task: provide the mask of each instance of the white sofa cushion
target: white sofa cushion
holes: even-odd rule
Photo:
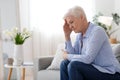
[[[64,43],[60,43],[62,44],[59,44],[57,48],[56,53],[53,60],[51,64],[47,69],[49,70],[50,69],[54,69],[55,70],[60,69],[60,64],[63,59],[63,58],[62,54],[63,56],[62,48],[63,50],[65,46]]]
[[[60,80],[60,73],[59,75],[60,71],[58,70],[40,70],[37,75],[37,80]]]
[[[120,61],[120,44],[111,44],[113,52],[118,60]]]

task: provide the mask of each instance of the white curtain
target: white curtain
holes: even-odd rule
[[[2,80],[3,76],[3,61],[2,58],[3,60],[2,55],[2,49],[0,46],[0,75],[0,80]],[[2,46],[1,41],[0,39],[0,45],[1,46]]]
[[[30,9],[29,4],[29,0],[16,0],[16,4],[17,10],[16,12],[17,16],[17,24],[20,29],[27,28],[29,31],[30,29],[30,23],[29,22],[30,18],[29,14],[30,16],[29,9]],[[32,37],[30,38],[28,38],[23,45],[24,59],[25,62],[32,62],[33,60],[33,53],[34,55],[33,50],[33,40],[32,42],[33,38]]]
[[[3,76],[3,63],[2,50],[2,42],[1,35],[2,31],[1,24],[1,8],[0,11],[0,80],[2,80]]]
[[[64,23],[63,17],[67,10],[71,7],[77,5],[79,5],[83,7],[86,13],[88,20],[91,21],[94,11],[94,1],[92,0],[30,0],[30,26],[33,31],[33,49],[34,57],[41,56],[54,55],[58,44],[64,42],[64,36],[62,27]],[[74,37],[74,33],[73,36],[71,37]]]

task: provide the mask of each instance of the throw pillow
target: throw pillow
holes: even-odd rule
[[[111,44],[113,52],[118,60],[120,61],[120,44]]]
[[[64,43],[60,43],[62,44],[59,44],[57,48],[56,53],[53,60],[51,64],[47,69],[50,70],[59,70],[60,68],[61,61],[63,60],[63,56],[61,55],[63,55],[62,48],[63,50],[65,46]]]

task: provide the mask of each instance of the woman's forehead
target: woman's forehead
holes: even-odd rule
[[[74,20],[75,17],[73,16],[68,16],[67,15],[66,20],[71,21],[69,20]]]

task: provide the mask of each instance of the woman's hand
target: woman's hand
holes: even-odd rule
[[[65,18],[65,22],[63,28],[64,33],[66,41],[70,40],[70,35],[72,31],[70,28],[68,23],[67,22]]]
[[[62,48],[63,56],[64,57],[62,58],[67,59],[68,56],[68,52],[63,50]]]

